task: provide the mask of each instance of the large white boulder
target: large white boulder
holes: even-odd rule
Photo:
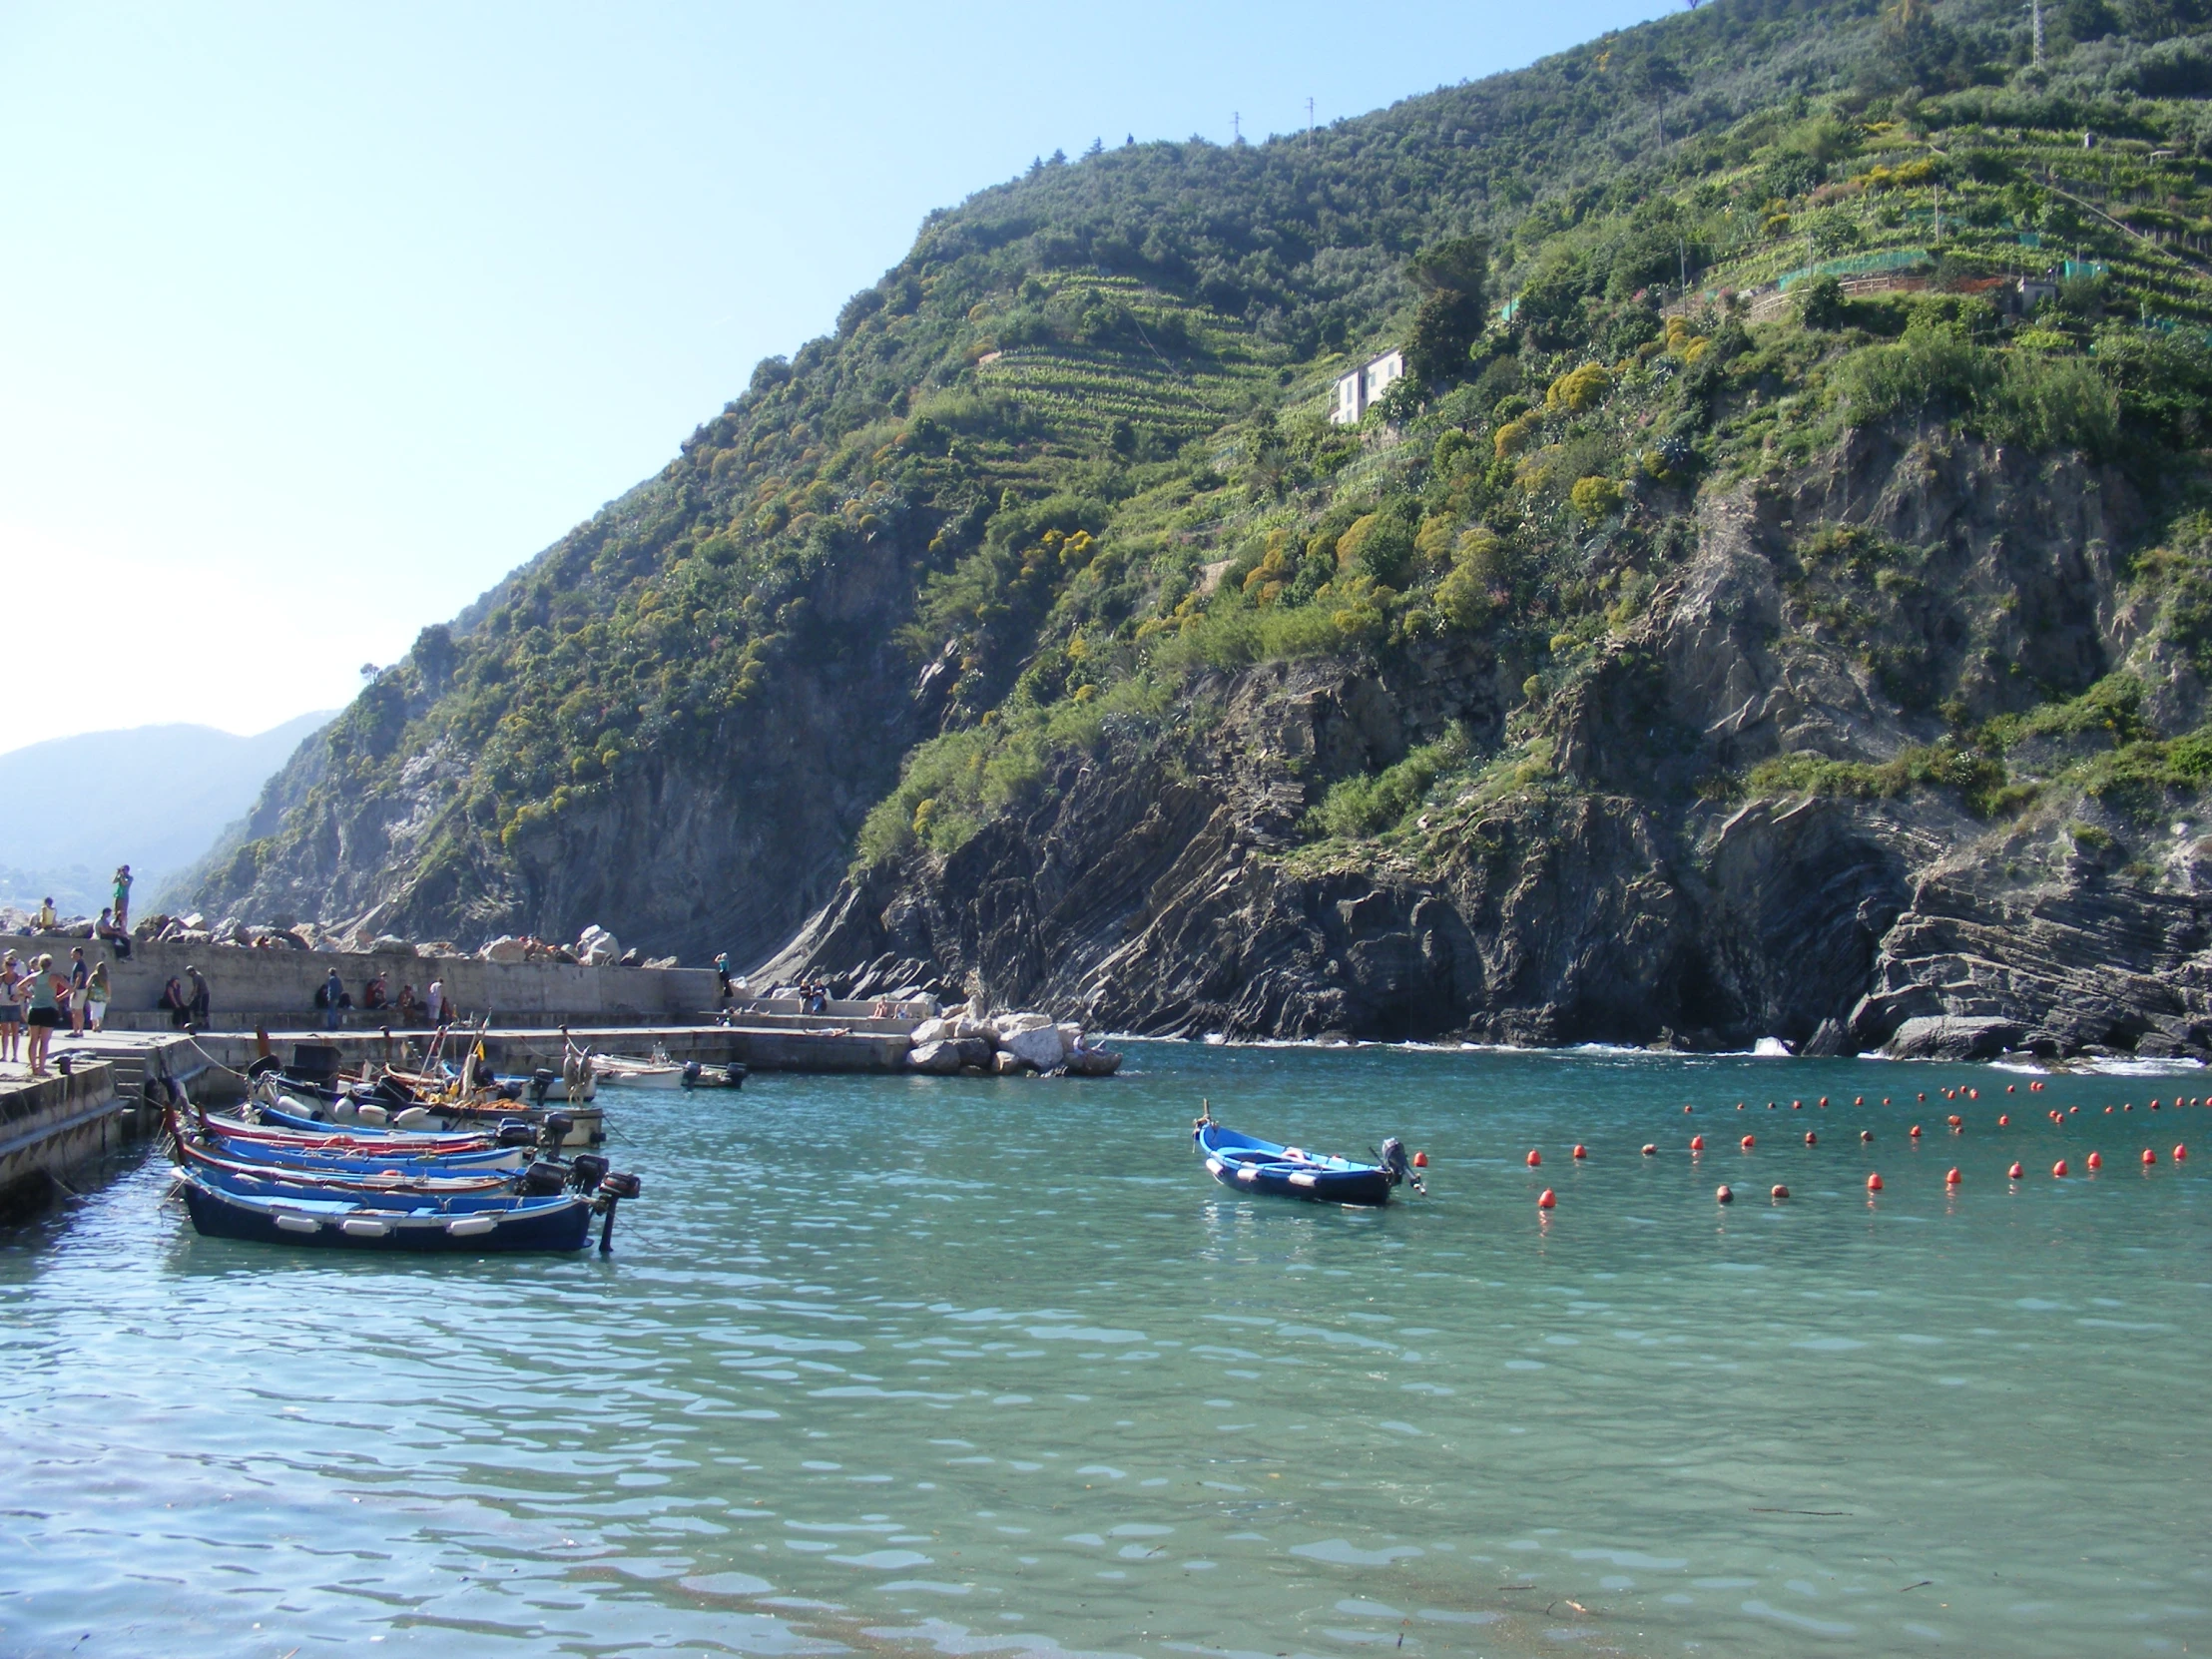
[[[1053,1022],[1047,1015],[1035,1012],[1021,1012],[1000,1016],[994,1021],[1001,1041],[1017,1034],[1051,1026]]]
[[[617,965],[623,953],[616,936],[596,923],[584,929],[578,940],[576,954],[579,960],[589,965],[602,966]]]
[[[925,1045],[955,1040],[958,1036],[957,1022],[943,1018],[934,1018],[920,1022],[911,1034],[911,1041],[917,1049]]]
[[[478,953],[480,959],[490,962],[518,962],[526,960],[529,955],[529,944],[519,937],[508,935],[496,938],[482,947]]]
[[[1052,1070],[1061,1066],[1065,1058],[1065,1050],[1058,1029],[1048,1022],[1044,1024],[1001,1036],[1001,1047],[1019,1060],[1040,1070]]]
[[[981,1038],[996,1044],[1000,1032],[992,1021],[963,1013],[955,1022],[955,1035],[959,1038]]]

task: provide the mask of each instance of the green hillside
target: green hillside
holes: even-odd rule
[[[916,696],[820,764],[840,781],[809,829],[815,864],[729,876],[778,884],[755,908],[790,924],[830,871],[921,846],[945,853],[1040,787],[1053,757],[1168,720],[1196,675],[1304,654],[1473,651],[1501,665],[1526,698],[1501,748],[1447,737],[1383,774],[1341,781],[1308,819],[1320,858],[1393,830],[1431,794],[1521,786],[1545,769],[1545,709],[1580,693],[1690,546],[1701,492],[1803,463],[1853,430],[1927,427],[2123,465],[2170,533],[2138,572],[2145,600],[2212,641],[2196,504],[2212,309],[2212,33],[2192,3],[2076,1],[2047,11],[2043,63],[2012,5],[1713,3],[1531,66],[1268,145],[1147,144],[1052,160],[927,221],[904,261],[842,307],[834,332],[767,363],[666,469],[512,576],[453,628],[432,628],[338,720],[320,778],[277,783],[256,830],[210,879],[202,906],[382,913],[457,934],[594,919],[546,913],[562,829],[651,778],[714,774],[786,716],[800,676],[870,658],[890,635]],[[1804,593],[1861,647],[1888,696],[1933,721],[1927,759],[1879,778],[1796,763],[1806,788],[1965,790],[1983,811],[2036,786],[2008,770],[2005,722],[2064,723],[2091,683],[2070,671],[1939,674],[1903,628],[1917,553],[1844,535],[1803,571]],[[1334,376],[1402,343],[1417,369],[1357,429],[1328,422]],[[689,901],[640,923],[695,952],[737,924]],[[892,625],[858,638],[839,597],[859,583],[896,593]],[[2145,730],[2131,767],[2193,779],[2198,750]],[[1649,789],[1728,793],[1748,778],[1653,776]],[[379,826],[411,821],[403,856]]]

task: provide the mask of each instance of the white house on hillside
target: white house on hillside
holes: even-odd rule
[[[1369,407],[1381,397],[1389,385],[1404,374],[1402,351],[1393,349],[1341,376],[1336,383],[1336,401],[1330,417],[1335,424],[1354,424],[1360,421]]]

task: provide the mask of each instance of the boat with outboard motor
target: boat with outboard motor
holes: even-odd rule
[[[248,1106],[251,1118],[200,1113],[197,1127],[174,1108],[166,1116],[181,1185],[197,1230],[215,1237],[411,1250],[581,1248],[593,1213],[604,1216],[599,1247],[610,1250],[615,1207],[643,1190],[637,1176],[613,1171],[604,1156],[580,1152],[562,1162],[557,1154],[571,1127],[565,1114],[553,1113],[540,1129],[510,1121],[497,1136],[428,1135],[376,1129],[318,1133],[265,1120],[291,1116],[278,1108]],[[524,1163],[534,1148],[548,1155]]]
[[[1225,1128],[1212,1121],[1209,1108],[1194,1124],[1194,1144],[1207,1169],[1221,1183],[1242,1192],[1254,1192],[1318,1202],[1371,1207],[1386,1205],[1398,1184],[1410,1184],[1416,1192],[1426,1192],[1397,1136],[1386,1139],[1371,1164],[1268,1141]]]

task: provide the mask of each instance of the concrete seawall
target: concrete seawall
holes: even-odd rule
[[[0,948],[13,949],[26,961],[43,952],[66,965],[72,946],[85,948],[87,962],[110,962],[111,1017],[120,1028],[166,1025],[157,1007],[165,983],[195,963],[210,984],[212,1025],[238,1027],[269,1021],[290,1026],[315,1024],[314,993],[333,966],[356,1005],[348,1023],[370,1025],[393,1015],[372,1015],[359,1007],[367,979],[381,972],[395,1000],[403,984],[412,984],[419,998],[432,980],[442,981],[450,1004],[471,1020],[488,1015],[497,1023],[674,1024],[703,1017],[719,1000],[719,980],[711,969],[590,967],[579,964],[485,962],[472,957],[421,958],[410,950],[331,952],[135,942],[130,960],[120,960],[106,943],[48,935],[0,935]]]
[[[0,1086],[0,1219],[12,1219],[42,1207],[71,1169],[110,1150],[122,1137],[127,1126],[120,1112],[111,1067],[101,1062],[74,1066],[72,1074]]]

